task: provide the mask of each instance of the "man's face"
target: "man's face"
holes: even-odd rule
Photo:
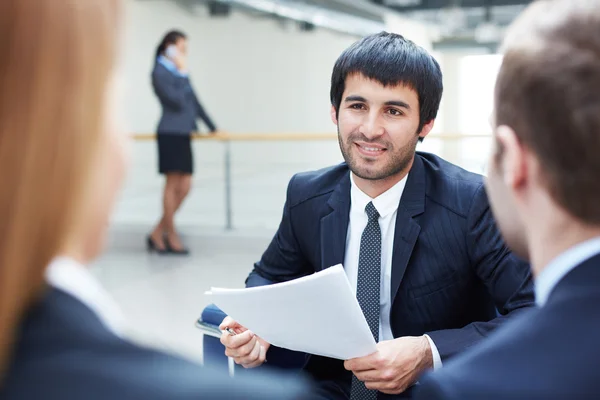
[[[411,88],[402,85],[384,87],[381,83],[367,78],[360,74],[353,74],[346,78],[344,91],[337,118],[335,108],[332,107],[332,118],[338,127],[338,135],[340,147],[345,160],[352,172],[360,178],[370,180],[381,180],[403,173],[411,165],[419,136],[423,137],[427,135],[433,126],[433,120],[425,125],[420,134],[417,134],[419,123],[419,102],[417,93]]]
[[[514,158],[512,155],[514,152],[509,147],[513,145],[509,142],[505,144],[497,135],[494,140],[494,148],[488,162],[488,176],[486,180],[486,188],[490,204],[492,211],[502,235],[508,247],[518,256],[526,260],[529,258],[528,246],[524,224],[520,217],[515,200],[515,194],[512,188],[507,184],[507,180],[512,181],[511,175],[514,170]],[[507,156],[507,152],[511,152],[511,157]]]

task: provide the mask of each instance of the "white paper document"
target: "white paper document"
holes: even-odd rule
[[[376,344],[342,266],[337,265],[311,275],[291,281],[265,286],[242,289],[229,289],[213,288],[208,293],[212,302],[232,318],[274,346],[344,360],[368,355],[376,351]]]

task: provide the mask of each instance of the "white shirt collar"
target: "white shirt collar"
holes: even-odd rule
[[[578,244],[572,247],[566,251],[554,258],[539,275],[535,281],[535,287],[536,301],[539,306],[545,305],[550,294],[555,287],[563,277],[576,267],[595,255],[600,253],[600,236]]]
[[[71,258],[63,257],[57,257],[51,263],[46,270],[46,280],[52,286],[59,289],[77,299],[93,311],[99,318],[105,326],[116,334],[120,336],[124,333],[125,327],[125,320],[118,306],[90,272],[87,268]]]
[[[352,173],[350,173],[351,183],[351,203],[356,209],[358,211],[364,212],[366,205],[372,201],[381,218],[384,218],[397,210],[407,180],[408,174],[401,180],[385,192],[373,199],[363,192],[356,184]]]

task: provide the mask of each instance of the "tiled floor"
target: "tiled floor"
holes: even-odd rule
[[[191,255],[186,257],[149,254],[145,248],[145,230],[139,227],[119,226],[112,230],[107,251],[93,266],[93,271],[121,307],[131,326],[135,337],[143,343],[152,345],[198,361],[202,361],[202,336],[193,324],[209,301],[204,294],[211,286],[222,287],[243,287],[245,278],[268,244],[273,234],[271,230],[236,231],[189,229],[183,232],[185,243],[191,248]]]

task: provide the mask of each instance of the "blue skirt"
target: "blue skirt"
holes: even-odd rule
[[[163,134],[159,133],[157,136],[159,173],[162,174],[174,173],[193,174],[193,158],[191,146],[191,136],[188,134]]]

